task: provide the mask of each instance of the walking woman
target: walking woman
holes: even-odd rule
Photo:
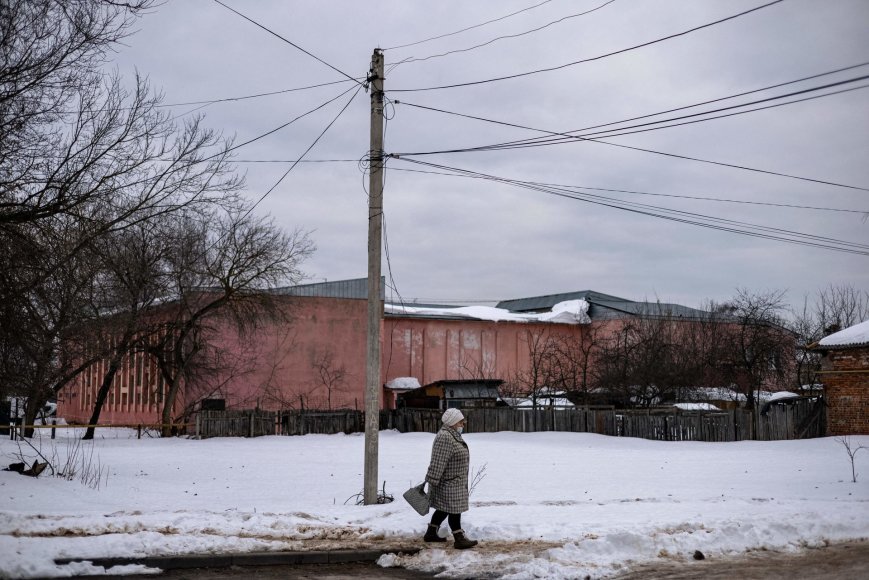
[[[433,444],[431,461],[426,476],[426,481],[429,485],[430,502],[435,511],[424,537],[425,542],[447,542],[446,538],[439,536],[438,531],[443,521],[447,519],[454,538],[455,549],[466,549],[474,547],[479,542],[467,538],[461,527],[461,513],[469,509],[468,500],[469,450],[461,435],[464,425],[464,417],[458,409],[450,408],[442,416],[442,426],[436,436]]]

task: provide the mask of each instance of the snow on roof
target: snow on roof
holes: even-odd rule
[[[468,306],[452,308],[448,307],[417,307],[398,304],[385,303],[385,311],[392,314],[436,317],[444,316],[493,321],[532,322],[545,322],[565,324],[587,324],[591,322],[587,313],[589,305],[585,300],[571,300],[555,304],[549,312],[535,313],[517,313],[504,309],[485,306]]]
[[[721,410],[716,406],[709,403],[677,403],[673,405],[673,406],[681,410],[689,410],[716,411]]]
[[[547,408],[551,407],[560,408],[573,408],[576,406],[566,398],[558,397],[538,397],[536,402],[538,408]],[[520,399],[513,399],[512,405],[514,408],[525,409],[532,409],[534,405],[534,401],[529,398],[522,398]]]
[[[420,383],[416,377],[398,377],[387,382],[385,386],[391,390],[402,391],[407,391],[416,389],[421,387]]]
[[[824,347],[843,347],[852,346],[869,345],[869,320],[865,321],[825,337],[818,342],[819,346]]]
[[[779,391],[771,394],[767,397],[765,399],[766,402],[771,402],[779,400],[795,398],[802,396],[792,392],[786,391]]]

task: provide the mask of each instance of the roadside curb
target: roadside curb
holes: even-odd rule
[[[383,555],[392,553],[417,554],[421,548],[397,547],[391,549],[369,550],[354,549],[348,550],[273,552],[257,552],[230,554],[199,554],[135,557],[83,558],[63,558],[54,560],[56,565],[65,565],[76,562],[89,562],[107,569],[115,566],[134,565],[141,565],[164,570],[198,568],[222,568],[236,566],[298,565],[305,564],[328,564],[358,562],[374,562]]]

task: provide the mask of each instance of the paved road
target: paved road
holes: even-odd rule
[[[761,551],[738,557],[722,559],[709,558],[698,561],[660,563],[639,567],[627,574],[620,576],[615,580],[734,580],[869,580],[869,542],[853,542],[817,549],[811,549],[795,554]],[[391,580],[400,579],[417,580],[434,578],[434,575],[398,568],[382,568],[373,563],[348,563],[311,565],[238,567],[214,569],[171,570],[159,575],[127,576],[103,576],[102,579],[133,580],[231,580],[253,577],[266,580],[347,580],[364,578],[370,580]]]
[[[258,580],[354,580],[362,578],[370,580],[395,580],[399,579],[418,580],[435,578],[433,574],[427,574],[399,568],[383,568],[373,563],[319,564],[284,566],[235,567],[218,569],[205,569],[171,570],[159,575],[125,576],[102,576],[101,579],[131,580],[153,580],[157,579],[186,580],[235,580],[254,577]]]
[[[719,560],[707,559],[701,561],[677,562],[641,567],[626,575],[620,576],[616,580],[688,580],[692,579],[715,580],[807,580],[869,580],[869,542],[856,543],[840,544],[818,549],[809,549],[796,554],[773,552],[757,552],[736,558]]]

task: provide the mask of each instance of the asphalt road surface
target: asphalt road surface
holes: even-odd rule
[[[690,580],[694,579],[713,580],[869,580],[869,541],[842,544],[790,553],[757,551],[742,556],[722,559],[708,558],[701,560],[662,562],[638,567],[626,574],[619,576],[615,580]],[[212,569],[171,570],[159,575],[125,576],[102,576],[103,579],[131,580],[160,579],[183,580],[232,580],[252,577],[265,580],[349,580],[353,579],[384,580],[404,579],[413,580],[434,578],[434,575],[400,568],[382,568],[373,563],[348,563],[310,565],[239,567]]]

